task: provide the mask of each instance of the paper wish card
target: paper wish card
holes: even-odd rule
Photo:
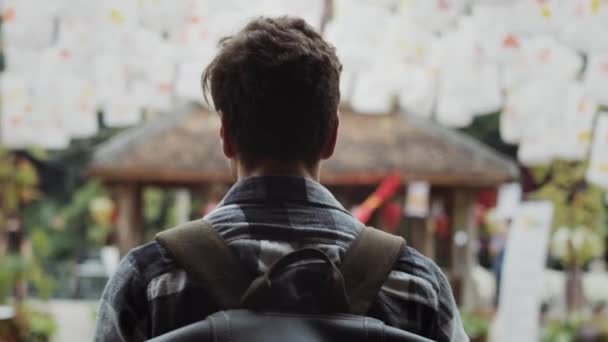
[[[559,42],[554,37],[548,36],[535,36],[530,38],[522,39],[519,42],[521,46],[520,54],[513,58],[503,64],[503,71],[502,75],[503,85],[504,89],[511,89],[526,81],[534,79],[552,79],[558,81],[568,81],[576,79],[579,75],[583,67],[583,57],[578,53]]]
[[[125,94],[113,98],[104,106],[103,115],[104,123],[110,127],[127,127],[138,123],[141,121],[142,115],[141,107],[137,103],[135,97],[130,94]]]
[[[530,82],[529,86],[523,87],[523,94],[518,94],[521,104],[511,102],[512,107],[521,110],[520,121],[522,119],[520,147],[518,151],[518,159],[525,165],[544,165],[552,161],[557,155],[559,151],[559,147],[558,142],[562,133],[560,119],[561,113],[564,109],[568,91],[568,85],[547,80]]]
[[[421,117],[429,118],[432,116],[437,94],[437,70],[432,67],[416,64],[411,64],[403,67],[400,85],[397,90],[398,100],[400,108],[406,113]]]
[[[440,32],[448,29],[452,27],[465,10],[468,1],[464,0],[400,0],[398,3],[398,12],[407,17],[414,22],[431,31],[436,32]]]
[[[568,45],[582,52],[589,53],[596,53],[608,50],[608,3],[604,0],[571,0],[567,1],[563,1],[564,17],[560,24],[559,37]]]
[[[361,68],[370,67],[381,54],[380,45],[387,31],[388,25],[393,14],[383,7],[376,5],[370,5],[365,3],[340,0],[335,2],[335,11],[333,19],[328,24],[325,31],[325,36],[336,48],[341,59],[346,59],[346,63]]]
[[[52,1],[46,1],[42,2],[33,0],[7,0],[2,3],[2,28],[3,44],[6,46],[13,46],[25,49],[41,49],[50,46],[54,39],[54,27],[55,23],[56,9]]]
[[[98,8],[96,14],[95,28],[92,33],[92,35],[96,41],[97,49],[106,53],[119,54],[123,54],[124,49],[128,47],[126,41],[130,32],[139,26],[139,9],[137,0],[109,0],[107,1],[98,2]]]
[[[356,112],[364,114],[383,114],[391,112],[394,104],[393,101],[396,97],[392,85],[392,75],[390,71],[385,68],[378,67],[367,70],[361,71],[356,78],[352,98],[350,102],[352,107]]]
[[[295,16],[302,18],[310,25],[319,31],[324,18],[326,1],[322,0],[264,0],[259,2],[259,6],[262,7],[260,12],[267,16],[280,16],[284,15]]]
[[[439,66],[439,84],[437,100],[436,117],[439,122],[449,127],[462,127],[470,124],[475,115],[491,113],[501,108],[503,100],[500,88],[498,69],[496,65],[485,62],[474,38],[474,27],[469,17],[460,22],[461,27],[456,31],[446,33],[439,42],[441,47],[441,56]]]
[[[103,106],[117,97],[126,92],[127,88],[127,70],[123,60],[119,55],[113,54],[100,54],[94,59],[95,73],[94,79],[98,102],[99,106]]]
[[[606,189],[608,189],[608,112],[601,112],[596,119],[595,129],[593,136],[593,143],[591,149],[591,153],[589,167],[586,174],[586,178],[588,182],[593,183]]]
[[[161,33],[168,32],[176,29],[192,18],[190,17],[189,12],[196,9],[205,4],[196,3],[192,1],[184,0],[177,1],[173,0],[139,0],[140,21],[142,26],[146,28]]]
[[[177,98],[198,103],[202,103],[203,99],[201,80],[201,74],[208,62],[200,62],[191,61],[178,64],[175,86],[175,94]]]
[[[64,82],[63,87],[64,89],[62,94],[65,98],[67,114],[65,126],[71,137],[76,138],[85,138],[93,136],[98,132],[97,103],[96,91],[94,82],[89,80],[73,76],[69,82]]]
[[[526,341],[533,342],[539,340],[539,320],[543,287],[542,277],[538,276],[544,271],[548,251],[549,239],[554,213],[554,208],[552,202],[524,202],[515,210],[513,222],[510,228],[504,257],[500,296],[496,322],[497,333],[493,336],[493,340],[502,342],[507,341]]]
[[[608,52],[603,53],[593,54],[588,56],[587,65],[584,82],[586,94],[604,106],[608,106]]]
[[[555,121],[556,116],[562,109],[563,103],[556,99],[564,99],[566,95],[566,85],[548,80],[536,80],[527,82],[508,92],[506,98],[506,103],[501,114],[500,121],[500,132],[502,140],[508,143],[515,144],[519,143],[524,136],[532,140],[536,134],[533,129],[527,129],[534,120],[542,126],[543,122],[552,120]]]
[[[514,20],[512,21],[513,29],[517,32],[528,34],[554,34],[559,28],[563,14],[563,3],[566,1],[558,0],[520,0],[518,1],[512,1],[512,10],[510,14]]]
[[[428,63],[434,52],[433,50],[438,40],[437,36],[431,32],[409,21],[407,17],[399,15],[391,16],[387,19],[387,25],[385,34],[381,37],[379,49],[385,57],[400,63],[417,63],[424,64]]]
[[[569,160],[583,160],[587,159],[592,136],[594,118],[599,107],[597,103],[585,94],[584,88],[581,82],[572,82],[569,86],[565,106],[561,113],[561,117],[556,122],[559,126],[559,131],[554,135],[556,139],[555,144],[558,148],[557,156],[562,159]]]
[[[0,94],[2,98],[1,105],[1,112],[0,117],[2,121],[0,126],[2,130],[0,136],[4,145],[10,148],[21,148],[26,146],[31,142],[33,131],[29,125],[28,118],[32,110],[30,85],[27,78],[15,72],[3,72],[0,77]]]
[[[517,19],[511,15],[512,7],[512,2],[504,2],[506,3],[490,4],[482,3],[473,6],[471,17],[474,29],[475,40],[482,52],[484,57],[490,62],[501,63],[508,63],[516,60],[521,57],[522,46],[521,42],[523,35],[515,31],[513,21]]]

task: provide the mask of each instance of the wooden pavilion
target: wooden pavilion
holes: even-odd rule
[[[442,200],[450,219],[449,237],[444,242],[436,241],[423,222],[412,220],[401,231],[410,244],[437,261],[446,271],[456,288],[462,287],[475,256],[472,242],[455,246],[452,242],[457,231],[465,232],[469,242],[476,236],[473,218],[473,205],[476,194],[480,189],[496,186],[518,178],[518,169],[515,163],[468,136],[442,127],[427,120],[398,114],[374,115],[363,115],[342,111],[339,139],[334,157],[323,164],[321,182],[333,191],[347,209],[361,202],[388,174],[397,171],[401,174],[403,182],[425,181],[431,184],[431,200]],[[220,148],[219,133],[220,122],[219,117],[206,111],[199,106],[185,106],[175,114],[164,116],[124,132],[104,144],[96,151],[89,169],[90,175],[101,179],[112,188],[118,205],[117,244],[122,254],[143,241],[141,193],[145,186],[179,187],[202,191],[218,184],[231,184],[234,180]],[[403,195],[404,189],[397,195]]]

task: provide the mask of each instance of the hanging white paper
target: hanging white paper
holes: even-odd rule
[[[428,67],[421,65],[406,65],[401,77],[402,81],[399,85],[397,92],[400,108],[406,113],[417,116],[429,118],[432,116],[437,94],[437,70],[432,67]]]
[[[104,122],[107,126],[114,127],[124,127],[136,124],[141,121],[141,109],[138,105],[133,97],[128,94],[124,94],[123,96],[115,97],[104,106]]]
[[[67,109],[68,107],[66,128],[71,136],[75,138],[85,138],[95,135],[98,131],[97,104],[96,90],[93,82],[75,77],[72,82],[64,84],[64,94],[67,98]]]
[[[390,70],[379,67],[362,71],[358,74],[354,88],[351,103],[353,109],[357,112],[367,114],[382,114],[389,113],[393,108],[393,100],[395,97],[393,90]]]
[[[451,127],[462,127],[471,123],[474,115],[491,113],[500,109],[503,101],[499,85],[499,74],[496,66],[485,62],[474,39],[474,26],[469,17],[462,20],[460,29],[446,33],[440,41],[442,51],[439,66],[439,89],[436,114],[438,122]]]
[[[50,46],[53,40],[54,26],[54,20],[56,13],[56,9],[52,1],[46,1],[42,2],[33,0],[8,0],[3,2],[2,7],[2,14],[3,20],[2,24],[3,44],[26,49],[41,49]]]
[[[349,0],[340,0],[335,2],[335,11],[333,19],[327,26],[325,32],[326,37],[337,49],[339,57],[349,65],[355,66],[359,69],[370,67],[373,64],[378,64],[374,60],[381,56],[377,54],[370,53],[370,51],[376,51],[383,40],[385,34],[392,15],[388,10],[382,7],[365,3],[348,1]]]
[[[194,62],[188,62],[186,63],[180,63],[178,66],[175,89],[175,93],[176,97],[189,101],[198,103],[202,103],[203,97],[202,98],[201,75],[206,63]]]
[[[407,185],[407,193],[404,212],[406,216],[415,217],[419,217],[426,218],[429,214],[429,206],[430,184],[427,182],[420,181],[418,182],[412,182]]]
[[[554,33],[560,25],[560,20],[563,15],[563,1],[559,0],[522,0],[518,1],[513,1],[511,14],[514,31],[528,34],[549,33]]]
[[[568,84],[552,82],[548,80],[530,82],[515,98],[519,102],[511,102],[510,104],[514,110],[518,110],[521,137],[520,146],[518,152],[518,158],[524,165],[543,165],[549,163],[557,156],[559,147],[557,142],[561,134],[560,114],[564,109],[568,91]]]
[[[462,14],[468,2],[464,0],[437,0],[433,1],[425,0],[400,0],[398,9],[399,13],[406,16],[419,25],[435,32],[443,31],[453,26],[458,18]]]
[[[589,53],[596,52],[600,52],[608,50],[608,5],[605,1],[599,0],[570,0],[563,3],[564,16],[560,23],[560,39],[570,46],[580,51]]]
[[[585,76],[585,89],[587,94],[592,98],[604,106],[608,106],[608,53],[603,53],[599,54],[591,54],[588,58]]]
[[[559,131],[554,134],[556,141],[554,142],[558,148],[557,156],[562,159],[571,160],[584,160],[587,158],[592,135],[593,123],[598,107],[597,103],[585,95],[584,88],[580,82],[575,82],[569,86],[564,109],[560,118],[556,122],[559,126]]]
[[[189,4],[189,1],[159,0],[140,0],[140,19],[141,23],[145,28],[159,32],[167,32],[175,29],[184,24],[190,18],[189,11],[193,8],[189,7],[199,4]]]
[[[598,115],[593,136],[593,144],[591,150],[591,154],[589,166],[586,174],[586,178],[588,182],[596,184],[608,190],[608,112],[603,112]]]
[[[522,186],[518,183],[508,183],[500,186],[498,190],[497,202],[496,211],[497,215],[503,219],[512,219],[516,213],[519,206],[521,202],[522,194]]]
[[[512,15],[512,2],[501,4],[481,4],[475,5],[472,9],[472,20],[474,28],[475,39],[484,56],[488,61],[502,63],[516,61],[521,52],[521,34],[517,33],[514,28],[513,21],[518,19]]]
[[[500,294],[496,325],[495,340],[500,342],[516,340],[526,342],[539,341],[539,325],[538,320],[540,309],[543,287],[542,274],[544,269],[548,250],[549,237],[554,213],[553,205],[549,202],[525,202],[520,205],[516,211],[509,233],[504,260]]]
[[[138,0],[106,0],[99,3],[99,7],[97,15],[97,26],[94,32],[96,36],[98,48],[106,53],[121,54],[127,46],[126,42],[129,32],[133,31],[138,25],[139,13]]]
[[[255,5],[259,6],[260,15],[271,16],[282,16],[286,15],[299,17],[305,20],[310,25],[318,30],[321,28],[321,24],[324,16],[325,8],[325,1],[323,0],[295,1],[291,0],[264,0]]]
[[[0,113],[2,133],[1,134],[2,142],[6,147],[17,148],[24,147],[31,143],[33,130],[29,125],[27,116],[31,113],[32,108],[31,103],[31,97],[27,78],[17,73],[11,72],[3,72],[1,79],[1,115]]]
[[[528,82],[508,92],[506,99],[506,103],[500,118],[500,131],[502,140],[509,143],[518,143],[524,137],[530,139],[539,138],[545,138],[539,132],[535,132],[535,125],[528,130],[533,120],[537,120],[544,127],[545,118],[555,115],[562,110],[561,105],[566,93],[566,89],[565,85],[547,80],[538,80]]]
[[[578,54],[549,36],[537,36],[520,40],[521,47],[520,54],[512,58],[504,64],[503,73],[503,87],[506,89],[511,89],[526,81],[534,79],[551,79],[557,82],[563,82],[573,80],[577,78],[582,69],[583,63],[582,57]]]
[[[112,54],[99,54],[94,61],[95,71],[95,86],[97,90],[97,98],[99,106],[104,106],[111,102],[116,98],[124,94],[127,90],[127,71],[124,63],[120,56]]]

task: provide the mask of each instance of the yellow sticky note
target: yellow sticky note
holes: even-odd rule
[[[419,57],[419,58],[424,56],[424,51],[425,53],[424,47],[419,44],[416,47],[415,52],[417,57]]]
[[[585,131],[583,131],[577,134],[577,141],[580,142],[589,142],[591,139],[592,134],[591,131],[587,130]]]
[[[550,19],[552,16],[552,12],[548,5],[542,5],[541,10],[541,15],[546,19]]]
[[[591,11],[593,14],[597,14],[599,12],[601,3],[600,4],[600,0],[591,0]]]
[[[109,14],[109,18],[112,23],[119,24],[123,23],[125,20],[125,18],[123,14],[117,9],[113,8],[114,9],[111,9]]]

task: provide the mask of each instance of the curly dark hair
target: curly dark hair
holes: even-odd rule
[[[337,110],[340,98],[339,81],[342,68],[334,47],[324,40],[320,34],[300,18],[288,17],[269,18],[261,16],[251,21],[238,33],[220,40],[218,53],[202,74],[202,84],[205,100],[210,92],[215,107],[221,114],[226,126],[228,136],[234,143],[237,156],[247,165],[264,160],[318,162],[323,148],[330,138],[337,121]]]

